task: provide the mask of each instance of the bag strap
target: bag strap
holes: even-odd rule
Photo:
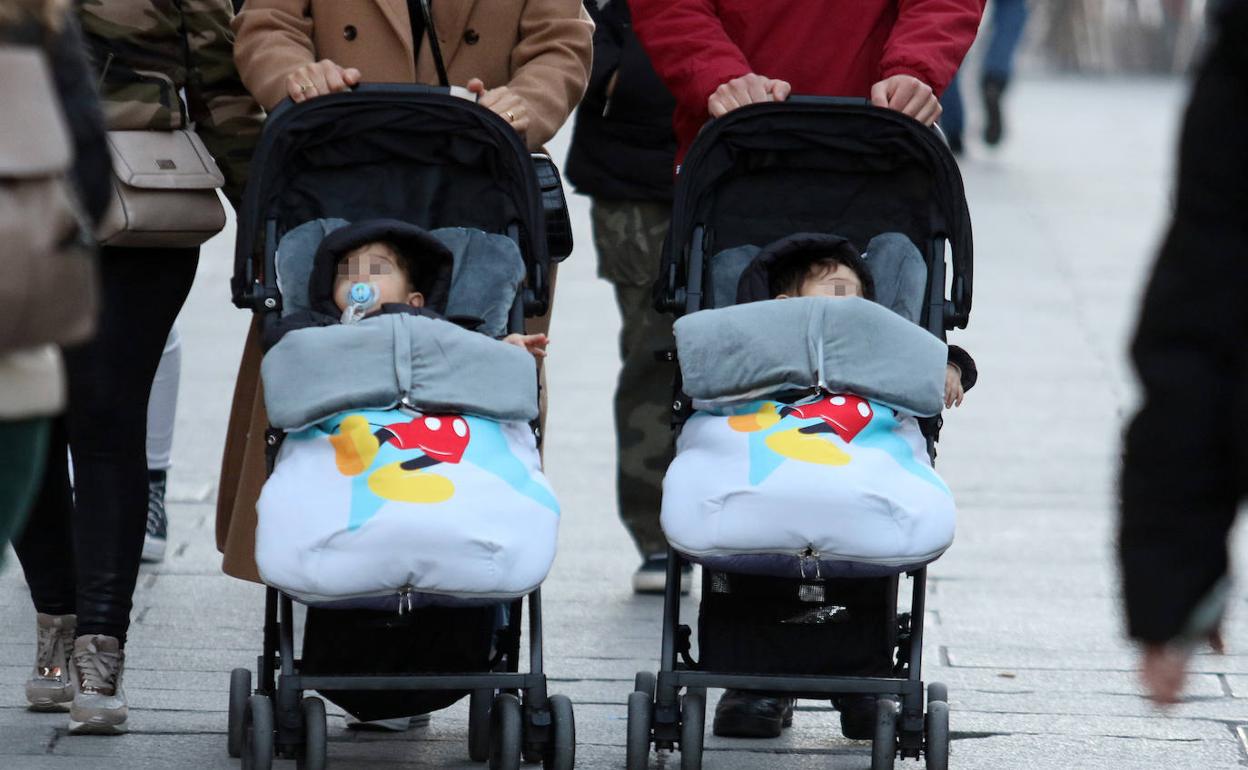
[[[424,18],[426,33],[437,72],[440,85],[444,87],[449,87],[449,80],[440,47],[430,5],[429,0],[419,0],[422,14]]]

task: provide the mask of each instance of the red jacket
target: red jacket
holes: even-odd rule
[[[892,75],[910,74],[942,94],[974,40],[985,0],[630,0],[634,29],[657,71],[677,99],[674,126],[679,143],[678,164],[707,117],[707,98],[724,82],[751,72],[791,82],[794,94],[868,97],[873,84]]]

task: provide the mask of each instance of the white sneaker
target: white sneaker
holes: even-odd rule
[[[666,554],[647,556],[632,578],[632,586],[635,593],[642,594],[663,594],[665,589],[668,560]],[[691,592],[692,584],[692,565],[687,562],[682,565],[680,595],[687,595]]]
[[[70,734],[120,734],[127,731],[128,709],[122,685],[124,653],[117,638],[103,635],[92,635],[75,638],[73,649],[73,665],[76,673],[77,691],[72,699],[69,730]]]
[[[33,674],[26,683],[25,690],[30,709],[36,711],[64,711],[73,699],[75,692],[75,677],[73,673],[72,651],[74,643],[76,620],[76,615],[52,615],[37,612],[37,653]]]

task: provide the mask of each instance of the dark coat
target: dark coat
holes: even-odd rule
[[[1152,643],[1170,641],[1186,630],[1194,609],[1228,570],[1227,537],[1239,505],[1248,495],[1248,217],[1248,11],[1248,0],[1230,0],[1219,15],[1219,35],[1198,76],[1187,111],[1181,143],[1176,211],[1146,292],[1132,351],[1145,398],[1127,433],[1121,483],[1120,557],[1130,636]]]
[[[633,32],[626,0],[611,0],[599,9],[596,0],[589,0],[588,9],[595,22],[593,66],[587,92],[577,112],[575,131],[564,172],[578,192],[598,198],[615,200],[670,201],[672,197],[672,170],[677,145],[671,124],[675,101],[654,70]],[[607,85],[616,72],[619,78],[610,99],[606,95]]]

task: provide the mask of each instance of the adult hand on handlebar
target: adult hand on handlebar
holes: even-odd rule
[[[361,72],[355,68],[345,68],[328,59],[301,66],[286,77],[287,93],[294,102],[299,103],[315,97],[348,90],[361,81]]]
[[[480,78],[472,78],[467,85],[467,90],[477,95],[479,104],[489,109],[502,117],[523,137],[530,125],[530,110],[524,97],[504,85],[488,90]]]
[[[755,103],[778,101],[786,101],[791,91],[791,84],[786,81],[769,78],[753,73],[749,73],[722,84],[708,97],[707,108],[711,117],[718,118],[740,107]]]
[[[875,106],[891,109],[907,115],[927,125],[933,125],[941,116],[942,110],[939,100],[930,86],[910,75],[895,75],[874,84],[870,94],[870,101]]]

